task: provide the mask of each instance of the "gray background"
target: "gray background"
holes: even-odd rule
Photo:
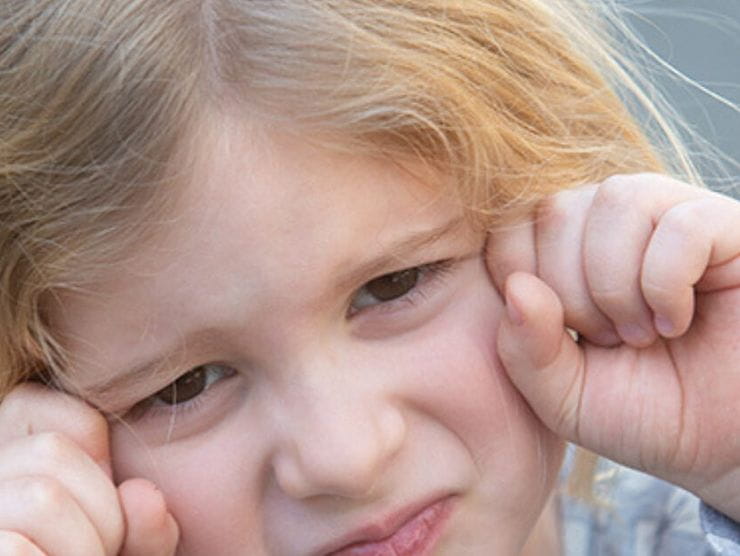
[[[622,4],[638,13],[638,17],[630,18],[633,28],[641,35],[654,51],[680,71],[736,105],[740,105],[740,0],[620,0]],[[672,102],[698,132],[740,165],[740,113],[686,84],[678,84],[666,77],[659,79]],[[740,180],[740,167],[726,164],[727,171],[736,185]]]

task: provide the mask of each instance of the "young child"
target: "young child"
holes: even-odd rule
[[[740,265],[739,202],[654,172],[678,171],[662,148],[652,148],[608,83],[639,95],[610,46],[597,13],[578,0],[299,0],[51,0],[3,3],[0,7],[0,446],[0,555],[254,555],[259,556],[623,554],[739,554],[740,486]],[[600,521],[596,506],[584,522],[557,487],[567,441],[680,486],[702,499],[703,530],[659,503],[689,496],[653,478]],[[669,128],[663,127],[687,178],[694,177]],[[615,539],[650,514],[655,525]],[[659,111],[645,100],[646,114],[659,119]]]

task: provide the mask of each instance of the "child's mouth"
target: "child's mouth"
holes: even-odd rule
[[[330,553],[326,556],[422,556],[430,554],[442,533],[445,524],[453,508],[452,500],[448,497],[437,501],[424,507],[393,528],[389,534],[376,526],[370,527],[358,534],[361,539]]]

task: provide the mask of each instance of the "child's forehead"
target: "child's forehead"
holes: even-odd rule
[[[454,192],[443,175],[420,160],[392,158],[387,154],[370,155],[341,150],[342,137],[325,138],[310,130],[278,129],[259,124],[234,114],[226,114],[211,119],[207,129],[190,143],[186,158],[186,172],[179,171],[178,189],[180,217],[203,221],[214,218],[221,218],[237,206],[253,212],[275,233],[292,230],[297,222],[322,228],[332,225],[326,216],[334,212],[353,217],[357,227],[363,224],[363,215],[370,216],[371,208],[380,209],[389,224],[394,217],[408,220],[408,208],[431,214],[450,210],[450,204],[457,204]]]
[[[314,285],[316,290],[329,288],[343,272],[362,266],[367,259],[409,255],[398,250],[418,238],[457,234],[464,229],[462,207],[437,184],[420,177],[421,173],[390,160],[338,153],[311,144],[309,140],[298,135],[254,133],[234,126],[221,128],[218,134],[199,141],[200,151],[193,157],[190,169],[176,185],[179,197],[172,214],[161,222],[157,232],[135,247],[129,256],[90,289],[96,291],[95,299],[114,298],[129,306],[162,306],[170,298],[167,310],[178,314],[183,297],[177,292],[187,292],[191,307],[215,292],[238,289],[260,291],[266,294]],[[243,276],[237,285],[232,278]]]

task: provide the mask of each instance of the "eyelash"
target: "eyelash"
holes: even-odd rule
[[[453,259],[446,259],[407,268],[381,275],[367,282],[358,290],[354,293],[346,315],[351,318],[359,314],[372,311],[386,313],[402,309],[398,306],[413,306],[427,296],[431,287],[439,284],[453,268],[457,260]],[[384,301],[379,299],[374,303],[359,308],[353,307],[353,303],[370,284],[384,278],[398,277],[405,273],[414,271],[419,272],[414,284],[404,293],[396,297]]]
[[[208,400],[213,388],[225,379],[233,377],[237,372],[230,367],[215,362],[195,367],[186,372],[157,392],[134,405],[125,416],[134,421],[145,419],[155,419],[162,416],[173,418],[175,414],[183,416],[196,411]],[[408,272],[418,272],[413,284],[404,294],[385,301],[381,300],[359,308],[353,308],[351,302],[347,313],[348,319],[365,312],[380,312],[385,313],[398,311],[404,306],[413,306],[425,298],[431,288],[442,282],[445,276],[450,273],[457,259],[445,259],[384,274],[367,282],[353,295],[352,300],[356,299],[364,289],[374,282],[386,278],[393,278]],[[169,388],[176,387],[175,383],[187,377],[193,377],[198,370],[212,371],[218,367],[224,376],[207,383],[201,392],[182,402],[170,404],[157,399],[158,394]]]
[[[175,412],[180,415],[196,411],[202,404],[206,402],[213,389],[223,381],[235,376],[237,371],[226,365],[215,363],[210,363],[192,368],[158,391],[136,404],[127,412],[126,417],[134,421],[140,420],[144,418],[155,418],[162,415],[172,417]],[[202,368],[206,372],[218,370],[222,376],[213,380],[208,381],[212,376],[206,378],[207,382],[202,391],[189,399],[178,403],[175,395],[175,403],[169,404],[157,399],[158,394],[167,389],[174,386],[176,391],[175,383],[186,377],[191,376]]]

